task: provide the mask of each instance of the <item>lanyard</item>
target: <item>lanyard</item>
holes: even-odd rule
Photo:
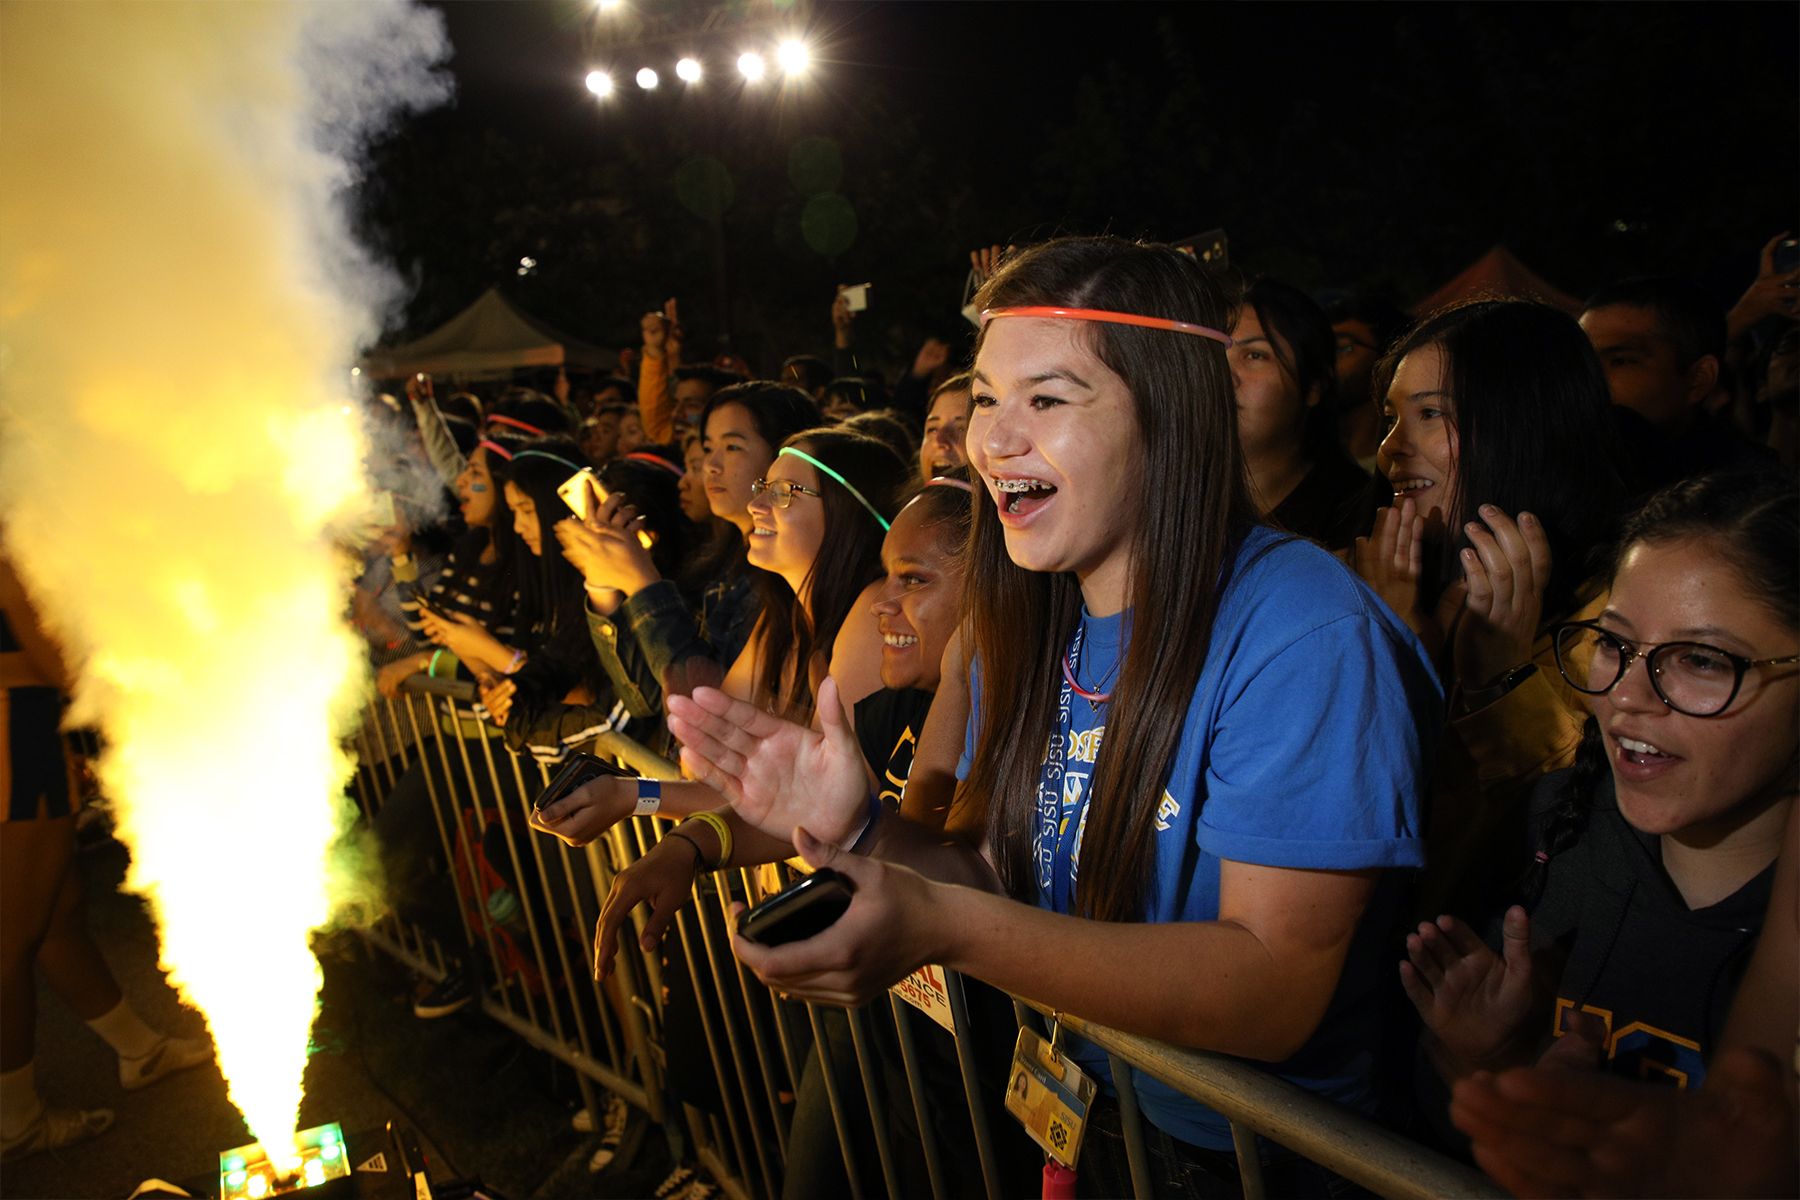
[[[1089,798],[1089,789],[1084,789],[1079,803],[1068,818],[1068,829],[1064,832],[1062,808],[1066,772],[1065,761],[1073,733],[1072,682],[1066,671],[1059,694],[1056,725],[1051,731],[1038,790],[1034,849],[1040,894],[1050,893],[1053,911],[1069,913],[1075,881],[1075,852]],[[1077,625],[1066,658],[1079,663],[1085,632],[1085,620]]]

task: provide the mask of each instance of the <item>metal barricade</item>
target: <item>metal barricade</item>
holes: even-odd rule
[[[935,1023],[899,998],[846,1013],[786,1001],[759,983],[739,964],[729,945],[730,905],[760,895],[752,870],[732,869],[699,878],[658,952],[640,949],[644,913],[635,911],[606,984],[593,981],[593,929],[615,874],[649,851],[668,827],[652,818],[629,818],[580,851],[529,830],[526,813],[550,772],[509,752],[494,725],[470,706],[472,686],[415,677],[398,700],[379,699],[357,735],[356,797],[372,820],[401,788],[425,789],[444,863],[457,884],[463,947],[450,949],[393,915],[363,933],[368,942],[426,977],[441,981],[459,956],[484,957],[493,968],[478,997],[484,1013],[572,1069],[589,1113],[603,1113],[596,1084],[660,1122],[678,1157],[691,1137],[693,1153],[734,1200],[776,1200],[788,1175],[794,1119],[810,1057],[817,1066],[850,1197],[981,1194],[999,1200],[1006,1192],[990,1107],[999,1097],[980,1081],[967,990],[955,972],[944,972],[954,1043],[952,1076],[928,1080],[922,1038],[942,1039]],[[1158,1079],[1230,1119],[1247,1199],[1263,1196],[1255,1139],[1261,1135],[1385,1197],[1506,1196],[1488,1177],[1243,1061],[1124,1033],[1061,1013],[1060,1024],[1111,1055],[1135,1193],[1150,1196],[1150,1175],[1129,1066]],[[587,748],[647,777],[679,779],[678,767],[625,735],[608,732]],[[496,870],[517,891],[517,914],[504,921],[483,903],[484,881]],[[967,1123],[973,1153],[952,1154],[938,1138],[945,1116]],[[710,1081],[670,1078],[676,1060],[705,1062]],[[1011,1021],[1038,1027],[1039,1006],[1015,999]],[[666,979],[662,954],[685,979]],[[693,1019],[670,1021],[690,1000]],[[502,862],[483,861],[496,848]]]

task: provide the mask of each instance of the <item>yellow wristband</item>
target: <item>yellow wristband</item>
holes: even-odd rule
[[[720,843],[720,854],[717,862],[711,865],[710,869],[715,871],[725,869],[729,863],[733,853],[733,839],[728,823],[715,812],[701,812],[693,815],[690,819],[705,823],[713,828]]]

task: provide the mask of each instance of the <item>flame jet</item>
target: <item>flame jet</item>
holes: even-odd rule
[[[400,295],[396,281],[348,236],[344,207],[362,146],[400,113],[444,99],[447,46],[438,16],[394,0],[355,3],[50,3],[8,0],[0,11],[0,532],[36,599],[80,668],[72,720],[100,724],[110,747],[99,767],[133,861],[127,884],[151,900],[171,981],[206,1015],[232,1099],[272,1154],[290,1144],[320,977],[307,935],[330,918],[334,900],[328,858],[350,765],[339,745],[367,672],[343,617],[346,577],[328,530],[368,504],[347,367]]]

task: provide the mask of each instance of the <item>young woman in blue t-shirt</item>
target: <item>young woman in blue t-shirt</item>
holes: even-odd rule
[[[825,934],[775,949],[736,941],[738,955],[769,984],[807,1000],[854,1005],[926,963],[941,963],[1052,1007],[1126,1030],[1261,1060],[1312,1090],[1366,1107],[1379,929],[1393,909],[1383,869],[1421,865],[1417,810],[1425,747],[1435,744],[1442,694],[1415,638],[1353,575],[1319,547],[1259,527],[1244,479],[1226,351],[1227,305],[1213,277],[1177,250],[1102,238],[1048,242],[1010,261],[984,286],[967,449],[978,486],[965,597],[973,708],[956,804],[985,816],[976,845],[922,829],[870,806],[860,758],[830,680],[820,690],[821,731],[813,733],[705,690],[670,707],[687,765],[730,796],[741,819],[854,880],[855,902]],[[1163,1176],[1235,1174],[1228,1126],[1219,1115],[1140,1074],[1135,1081]],[[1119,1195],[1124,1155],[1103,1111],[1080,1157],[1090,1190]],[[1084,1065],[1104,1076],[1106,1056],[1077,1044]]]

